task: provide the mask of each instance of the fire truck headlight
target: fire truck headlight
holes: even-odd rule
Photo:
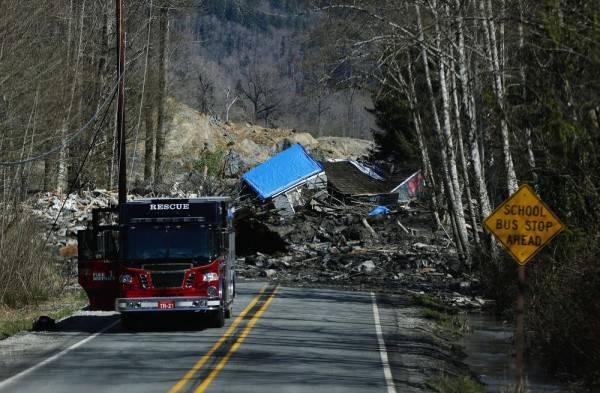
[[[217,281],[219,278],[218,273],[212,272],[208,273],[205,273],[203,276],[203,281],[208,282],[213,281]]]
[[[212,286],[210,286],[207,288],[207,292],[208,296],[213,297],[217,296],[218,295],[218,291],[216,287]]]
[[[128,274],[124,274],[122,275],[121,275],[119,280],[121,284],[130,284],[133,282],[133,278],[132,275]]]

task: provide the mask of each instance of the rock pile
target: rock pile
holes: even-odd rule
[[[30,209],[33,215],[38,218],[47,232],[49,245],[60,248],[71,245],[76,245],[77,231],[85,229],[92,219],[92,210],[98,208],[106,208],[117,204],[118,198],[117,192],[101,189],[96,189],[70,194],[65,201],[65,196],[57,193],[49,192],[40,194],[34,199]],[[168,196],[175,198],[196,198],[199,194],[188,194],[179,190],[176,183]],[[128,200],[160,196],[158,195],[128,194]]]
[[[56,193],[45,193],[38,196],[32,207],[32,214],[38,217],[47,231],[49,244],[56,247],[64,247],[76,244],[77,235],[77,231],[85,229],[88,223],[92,218],[92,210],[96,208],[105,208],[117,203],[117,193],[105,190],[95,190],[91,191],[83,191],[79,194],[71,194],[65,201],[65,197]]]

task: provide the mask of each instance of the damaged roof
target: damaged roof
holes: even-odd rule
[[[409,177],[416,172],[414,169],[408,169],[396,174],[390,176],[384,177],[376,173],[370,168],[357,162],[347,160],[342,161],[326,162],[322,163],[327,176],[329,186],[341,194],[348,196],[363,196],[378,195],[390,193]]]
[[[321,165],[307,153],[303,146],[298,143],[292,146],[252,169],[243,175],[242,179],[247,184],[258,194],[261,199],[267,199],[275,196],[295,186],[300,185],[307,180],[323,171]]]
[[[380,180],[363,172],[350,161],[340,161],[338,162],[325,162],[323,163],[327,176],[329,186],[333,188],[340,193],[344,195],[375,195],[388,193],[391,189],[385,180]]]

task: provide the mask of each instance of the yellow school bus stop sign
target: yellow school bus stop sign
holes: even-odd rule
[[[524,265],[539,251],[564,229],[564,226],[556,216],[528,185],[522,185],[518,190],[499,206],[495,210],[484,222],[485,226],[508,251],[516,260],[519,264]]]

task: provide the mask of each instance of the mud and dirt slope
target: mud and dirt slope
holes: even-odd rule
[[[374,146],[372,141],[343,137],[314,137],[309,133],[292,129],[274,128],[267,128],[251,124],[225,123],[214,117],[202,114],[186,105],[170,98],[168,105],[169,120],[166,126],[165,162],[169,164],[168,170],[176,175],[190,168],[194,161],[205,151],[226,153],[233,162],[235,169],[240,172],[247,168],[257,165],[291,144],[300,143],[317,159],[334,158],[346,158],[355,159],[366,155]],[[138,155],[143,155],[143,141],[139,142],[136,150]],[[141,165],[136,170],[142,170]]]

